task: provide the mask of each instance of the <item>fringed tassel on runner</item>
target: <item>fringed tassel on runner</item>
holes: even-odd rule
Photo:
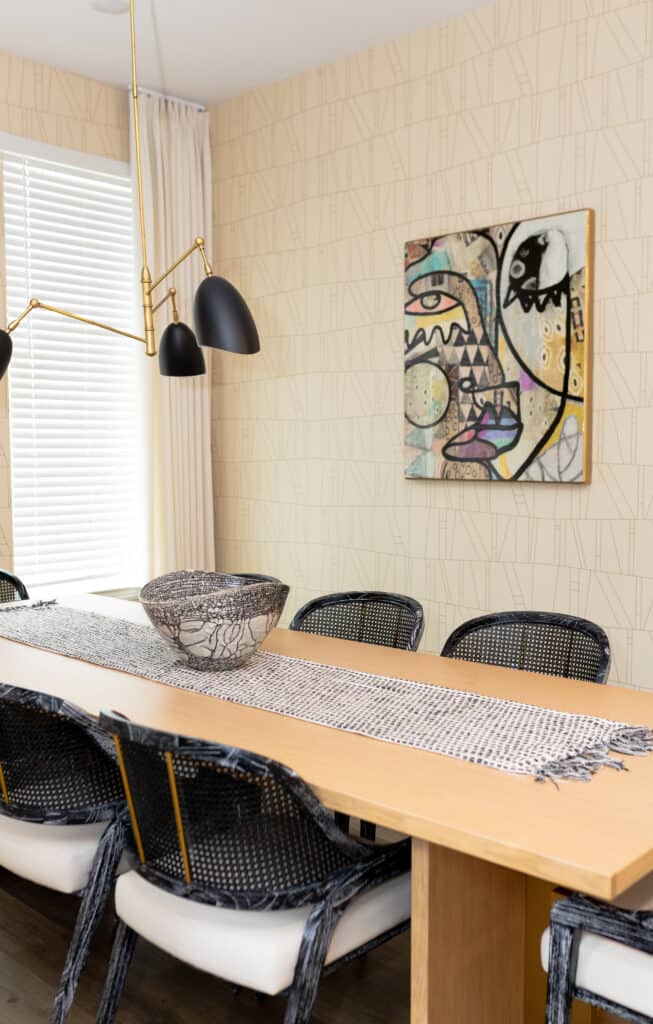
[[[591,749],[543,766],[535,776],[537,782],[564,780],[589,782],[600,768],[609,767],[620,771],[629,770],[620,758],[611,757],[610,752],[632,756],[642,756],[653,752],[653,730],[643,727],[623,727],[613,734],[607,742]]]
[[[5,613],[9,612],[20,611],[27,609],[31,610],[49,607],[58,603],[55,597],[54,599],[42,600],[31,603],[24,602],[26,603],[9,604],[4,606],[0,606],[0,611]]]
[[[626,727],[613,734],[609,744],[610,750],[627,755],[636,756],[645,755],[653,751],[653,730],[643,727]]]

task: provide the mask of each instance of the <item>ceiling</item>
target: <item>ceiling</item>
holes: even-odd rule
[[[271,81],[278,80],[388,40],[452,15],[482,6],[482,0],[276,0],[137,0],[137,26],[140,85],[151,89],[206,104]],[[92,8],[89,0],[0,0],[0,49],[118,86],[129,85],[129,15],[100,13]]]

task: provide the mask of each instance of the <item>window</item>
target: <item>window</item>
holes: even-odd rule
[[[43,585],[74,584],[80,590],[117,588],[141,583],[145,573],[144,353],[139,343],[38,309],[13,333],[14,353],[9,373],[12,490],[15,570],[30,590]],[[3,156],[8,319],[21,313],[31,296],[136,334],[132,191],[128,168],[119,164],[109,172],[7,152]]]

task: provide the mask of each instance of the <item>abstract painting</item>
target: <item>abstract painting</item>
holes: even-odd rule
[[[405,251],[405,475],[410,478],[501,481],[582,482],[589,481],[589,271],[591,211],[581,210],[408,242]]]

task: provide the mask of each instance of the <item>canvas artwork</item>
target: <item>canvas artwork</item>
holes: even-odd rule
[[[589,375],[588,270],[591,211],[583,210],[413,241],[405,246],[405,475],[410,478],[503,481],[511,480],[569,483],[589,481],[588,379]]]

